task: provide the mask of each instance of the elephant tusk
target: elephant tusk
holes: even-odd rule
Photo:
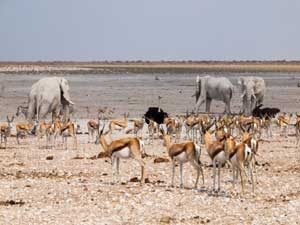
[[[241,96],[242,99],[246,94],[246,91],[244,91]]]

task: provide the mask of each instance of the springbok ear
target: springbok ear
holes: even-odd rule
[[[241,130],[245,133],[246,130],[245,129],[241,123],[240,126]]]
[[[73,105],[74,104],[71,100],[69,92],[69,86],[68,81],[64,78],[60,78],[60,80],[59,80],[61,91],[62,89],[63,96],[69,103]]]
[[[251,127],[250,125],[247,129],[248,134],[249,133],[251,128]]]
[[[160,127],[160,131],[162,135],[165,135],[165,132],[162,127]]]
[[[159,127],[159,129],[162,134],[163,135],[167,134],[166,130],[167,132],[167,128],[165,124],[160,124]]]

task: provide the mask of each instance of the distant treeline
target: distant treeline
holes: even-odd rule
[[[112,64],[110,65],[117,64],[161,64],[300,64],[300,60],[231,60],[227,61],[211,60],[161,60],[157,61],[139,60],[131,60],[125,61],[119,60],[111,61],[106,60],[102,61],[0,61],[0,65],[5,65],[9,64],[16,65],[56,65],[73,64],[77,65],[84,64],[84,65],[91,64]]]
[[[186,73],[242,73],[257,73],[261,72],[276,73],[300,73],[300,61],[273,60],[267,61],[257,61],[253,60],[243,61],[198,61],[194,60],[178,61],[147,61],[137,60],[135,61],[91,61],[87,62],[67,61],[50,61],[22,62],[0,62],[0,73],[11,74],[18,74],[22,73],[29,74],[106,74],[118,74],[133,73],[137,74],[146,73],[152,74],[159,73],[175,73],[179,74]]]

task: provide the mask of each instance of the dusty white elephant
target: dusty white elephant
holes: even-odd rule
[[[260,77],[255,77],[252,76],[248,77],[240,77],[238,83],[240,85],[242,94],[241,96],[243,104],[242,105],[242,113],[249,115],[251,114],[253,109],[258,105],[263,103],[266,87],[264,79]]]
[[[210,112],[210,106],[213,99],[215,100],[222,101],[225,103],[225,112],[227,113],[231,113],[230,107],[230,103],[233,93],[234,88],[231,82],[227,78],[223,77],[217,77],[205,76],[203,77],[197,76],[196,81],[196,101],[195,112],[198,113],[199,108],[205,101],[206,105],[206,112]]]
[[[52,113],[52,120],[56,116],[62,111],[64,115],[63,115],[65,120],[69,118],[70,106],[74,104],[71,100],[69,92],[70,87],[68,82],[65,78],[61,77],[47,77],[41,79],[32,85],[28,101],[28,108],[27,119],[30,121],[36,117],[38,119],[36,120],[45,119],[48,113]]]

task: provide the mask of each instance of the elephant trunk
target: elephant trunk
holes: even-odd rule
[[[62,95],[61,101],[63,108],[62,108],[63,110],[63,121],[65,122],[69,120],[70,118],[70,107],[74,105],[74,104],[70,99],[69,93],[67,92],[66,92],[62,93]]]
[[[63,118],[64,122],[67,122],[70,118],[70,108],[69,104],[65,104],[67,105],[64,105],[64,120]]]
[[[36,111],[36,102],[32,101],[29,101],[28,105],[28,109],[26,117],[27,121],[32,122],[32,121],[34,118],[37,112]]]
[[[255,105],[256,101],[256,95],[255,97],[254,93],[249,93],[251,94],[247,94],[246,97],[246,113],[248,116],[251,115],[254,108],[256,104]]]

